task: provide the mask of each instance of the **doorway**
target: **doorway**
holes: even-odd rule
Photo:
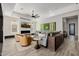
[[[75,16],[64,17],[63,20],[63,31],[66,31],[67,35],[67,37],[74,36],[74,38],[78,38],[78,15],[73,15]]]
[[[74,35],[75,37],[75,23],[70,23],[69,26],[69,35]]]

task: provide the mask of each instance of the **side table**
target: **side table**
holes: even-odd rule
[[[34,39],[36,42],[35,49],[40,49],[39,38],[34,38]]]

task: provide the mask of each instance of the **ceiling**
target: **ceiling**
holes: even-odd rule
[[[6,14],[7,13],[8,14],[12,12],[13,11],[16,4],[14,3],[2,3],[2,5],[3,13]]]
[[[3,13],[6,14],[7,12],[7,14],[12,12],[13,11],[19,12],[24,14],[28,14],[31,15],[33,9],[34,10],[36,11],[34,12],[38,14],[42,17],[46,17],[51,13],[52,13],[56,10],[60,9],[73,4],[74,3],[16,3],[18,4],[14,3],[4,3],[2,4],[3,8]]]

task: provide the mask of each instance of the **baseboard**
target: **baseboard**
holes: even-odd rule
[[[15,35],[9,35],[4,37],[6,38],[4,39],[13,38],[15,37]]]

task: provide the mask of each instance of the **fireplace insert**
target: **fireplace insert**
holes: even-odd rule
[[[28,31],[21,31],[21,34],[30,33],[29,29]]]

